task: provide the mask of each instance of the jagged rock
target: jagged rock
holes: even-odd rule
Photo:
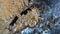
[[[38,15],[39,16],[39,13],[45,13],[46,10],[47,10],[47,5],[45,5],[45,3],[41,2],[42,3],[42,5],[40,3],[39,4],[35,4],[34,0],[31,0],[31,1],[30,0],[4,0],[2,1],[2,0],[0,0],[1,3],[0,3],[0,7],[2,7],[0,8],[0,18],[2,18],[0,19],[0,24],[1,26],[0,26],[1,28],[0,28],[1,30],[0,30],[1,34],[12,34],[15,33],[16,31],[23,30],[25,27],[31,27],[31,28],[34,28],[34,27],[38,23],[40,24],[39,20],[41,20],[41,19],[39,19]],[[14,17],[17,16],[17,18],[15,22],[11,22],[14,21],[15,18]],[[11,26],[10,24],[12,24]],[[3,19],[1,20],[1,19]],[[2,21],[2,20],[4,20]],[[37,5],[38,5],[38,6]],[[41,6],[40,5],[41,5]],[[39,7],[39,8],[38,8]],[[8,32],[7,31],[8,31]],[[2,32],[3,32],[3,33]]]

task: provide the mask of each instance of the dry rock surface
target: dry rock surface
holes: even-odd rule
[[[38,25],[39,19],[38,15],[39,17],[39,11],[40,13],[42,11],[43,14],[43,10],[44,11],[48,9],[47,8],[43,6],[41,7],[44,7],[39,9],[42,10],[40,11],[39,10],[37,7],[33,6],[33,2],[32,4],[33,0],[31,0],[32,2],[31,1],[29,5],[29,0],[0,0],[0,34],[12,34],[19,30],[21,30],[27,27],[31,27],[32,29],[37,23]],[[15,19],[17,20],[15,21],[14,19]],[[13,17],[17,17],[15,18]],[[40,20],[41,20],[41,19],[40,18]]]

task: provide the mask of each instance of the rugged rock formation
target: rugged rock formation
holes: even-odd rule
[[[39,23],[41,22],[39,21],[44,19],[40,18],[39,19],[39,14],[42,13],[44,14],[46,11],[48,7],[45,3],[46,2],[40,1],[39,2],[37,5],[38,0],[37,2],[33,0],[0,0],[1,4],[0,2],[0,34],[11,34],[15,33],[15,32],[20,30],[21,32],[24,28],[29,27],[34,28],[34,26],[35,26]]]

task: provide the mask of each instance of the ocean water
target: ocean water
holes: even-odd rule
[[[36,25],[36,27],[34,27],[34,29],[30,28],[27,28],[22,31],[22,34],[60,34],[60,0],[42,0],[46,2],[46,3],[49,7],[49,8],[46,13],[41,16],[41,17],[45,18],[47,27],[48,25],[52,20],[57,19],[59,20],[57,22],[53,22],[53,28],[55,29],[51,29],[48,27],[44,32],[42,28],[44,25],[45,24],[40,24],[40,26]],[[36,32],[34,32],[34,30],[35,28],[36,30]],[[53,18],[54,19],[51,19],[51,15]],[[36,1],[37,1],[38,0],[36,0]]]

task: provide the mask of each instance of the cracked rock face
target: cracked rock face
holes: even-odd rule
[[[27,13],[26,15],[23,14],[23,15],[18,16],[19,17],[18,20],[16,21],[16,23],[13,24],[16,24],[13,26],[10,25],[10,27],[11,29],[10,30],[12,30],[14,32],[14,31],[17,31],[23,29],[28,26],[28,27],[32,27],[33,28],[38,23],[38,9],[36,8],[32,8],[31,11],[28,12]],[[13,28],[14,27],[14,28]],[[12,29],[13,29],[13,30]]]
[[[0,34],[16,34],[17,31],[20,31],[20,34],[22,30],[27,27],[33,28],[39,23],[41,22],[39,21],[43,19],[40,18],[39,20],[39,16],[38,18],[40,12],[41,13],[45,13],[45,12],[47,9],[47,4],[46,7],[44,2],[41,6],[40,8],[40,3],[38,4],[35,3],[34,0],[0,0]],[[39,8],[36,6],[37,4],[39,7]],[[41,1],[41,3],[42,3],[42,2]]]

